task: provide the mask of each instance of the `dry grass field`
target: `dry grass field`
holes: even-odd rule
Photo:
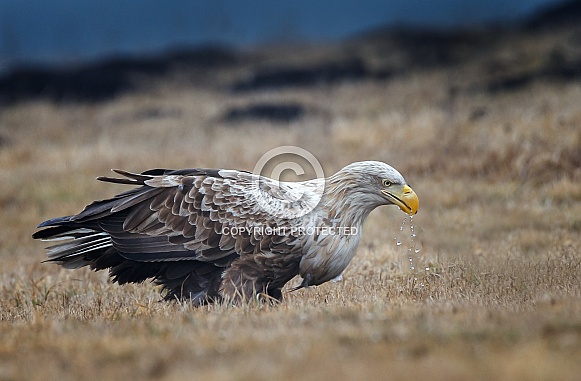
[[[494,47],[454,64],[417,67],[387,76],[301,86],[232,91],[227,87],[258,67],[313,64],[355,54],[367,63],[394,68],[398,62],[383,62],[374,44],[354,41],[326,47],[273,48],[254,52],[256,61],[187,75],[186,68],[147,82],[139,89],[99,103],[29,100],[0,107],[0,380],[139,380],[229,379],[242,380],[308,379],[541,380],[578,380],[581,369],[581,78],[557,79],[547,74],[547,59],[557,46],[565,59],[580,52],[567,30],[529,36],[517,33],[490,44]],[[110,167],[136,171],[152,168],[220,167],[251,170],[264,152],[282,145],[297,145],[315,154],[328,175],[354,160],[383,160],[399,169],[420,197],[420,209],[413,221],[421,251],[413,257],[414,270],[409,270],[409,229],[399,229],[405,215],[392,206],[375,210],[366,223],[360,248],[341,281],[285,294],[281,304],[213,305],[196,309],[186,304],[160,302],[160,292],[151,284],[124,286],[109,284],[106,273],[64,270],[42,262],[44,244],[30,239],[38,223],[48,218],[76,213],[92,200],[110,197],[126,187],[96,182],[94,177],[109,174]],[[225,119],[230,109],[263,104],[300,104],[302,116],[283,122],[257,118]],[[533,79],[513,88],[507,81],[524,73]]]

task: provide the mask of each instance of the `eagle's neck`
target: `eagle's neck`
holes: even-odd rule
[[[325,189],[318,207],[323,208],[330,219],[338,220],[342,226],[361,226],[369,214],[377,207],[381,205],[367,195],[362,189],[361,184],[357,181],[356,177],[347,176],[340,171],[326,180]]]

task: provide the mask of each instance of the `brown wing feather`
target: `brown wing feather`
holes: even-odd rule
[[[111,235],[115,246],[123,253],[139,254],[140,261],[169,261],[183,259],[186,254],[191,259],[207,262],[211,262],[225,258],[234,253],[240,255],[268,249],[273,243],[271,236],[257,236],[239,230],[269,223],[270,216],[265,213],[261,215],[250,195],[251,182],[238,178],[217,176],[209,176],[204,169],[192,174],[175,174],[171,172],[161,175],[133,174],[121,171],[115,171],[132,179],[132,184],[138,182],[144,185],[138,192],[115,204],[115,211],[127,210],[122,231],[107,230]],[[224,233],[231,231],[234,227],[239,229],[236,235]],[[137,255],[130,255],[131,259],[136,260]]]

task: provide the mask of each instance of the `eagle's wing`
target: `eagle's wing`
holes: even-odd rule
[[[236,171],[196,170],[190,171],[165,171],[161,174],[155,170],[137,174],[116,170],[128,179],[99,178],[105,181],[123,182],[143,186],[110,203],[96,202],[72,219],[79,222],[97,218],[100,226],[111,235],[114,246],[126,259],[151,262],[191,259],[213,262],[226,258],[233,253],[242,254],[254,252],[262,238],[262,227],[280,224],[258,202],[258,181],[256,176],[248,173]],[[118,218],[103,218],[102,213],[113,216]],[[257,247],[264,250],[268,247]]]
[[[309,199],[289,200],[284,198],[296,191],[297,183],[285,184],[246,172],[231,170],[192,169],[188,170],[160,170],[148,171],[138,174],[114,170],[126,178],[99,177],[103,181],[141,186],[106,200],[93,202],[77,215],[47,221],[38,226],[50,228],[35,233],[34,237],[49,239],[78,238],[86,239],[86,235],[82,234],[84,228],[107,232],[110,236],[112,245],[125,259],[142,262],[154,262],[188,260],[196,260],[220,265],[220,260],[231,261],[231,253],[239,255],[268,250],[284,241],[294,241],[296,237],[289,236],[290,227],[303,223],[301,218],[290,218],[294,209],[311,207]],[[59,244],[49,248],[48,259],[63,263],[66,257],[90,250],[91,241],[87,245],[78,246]]]

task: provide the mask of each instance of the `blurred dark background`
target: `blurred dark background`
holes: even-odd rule
[[[412,49],[420,45],[418,60],[435,61],[450,61],[450,44],[462,43],[477,48],[485,41],[497,39],[499,33],[520,28],[537,28],[579,18],[581,2],[549,0],[492,0],[487,2],[466,0],[360,1],[308,1],[278,2],[259,0],[241,2],[233,0],[209,1],[152,1],[128,0],[123,2],[87,0],[81,1],[65,0],[46,2],[27,0],[9,0],[0,2],[0,102],[12,102],[39,96],[59,100],[101,100],[134,88],[136,75],[141,78],[164,74],[176,66],[211,67],[218,65],[236,64],[249,59],[247,51],[255,46],[330,43],[363,36],[378,36],[378,31],[400,34],[399,44]],[[281,77],[274,73],[274,80],[289,84],[368,75],[370,69],[355,59],[311,68],[307,74],[295,68]],[[235,90],[272,83],[272,73],[266,72],[260,77],[234,84]],[[391,73],[381,69],[373,71],[372,76],[385,77]],[[492,37],[482,37],[483,30],[492,33]],[[432,49],[425,56],[425,47]]]
[[[556,0],[493,0],[489,1],[461,0],[413,0],[407,1],[337,0],[281,2],[258,0],[240,2],[235,0],[203,1],[155,1],[127,0],[122,2],[106,0],[59,0],[46,2],[30,0],[5,0],[0,3],[0,56],[5,66],[15,62],[69,61],[122,53],[153,53],[172,46],[220,43],[238,45],[295,41],[320,41],[341,39],[379,26],[396,25],[445,27],[507,21],[527,17],[540,8],[555,4]]]

